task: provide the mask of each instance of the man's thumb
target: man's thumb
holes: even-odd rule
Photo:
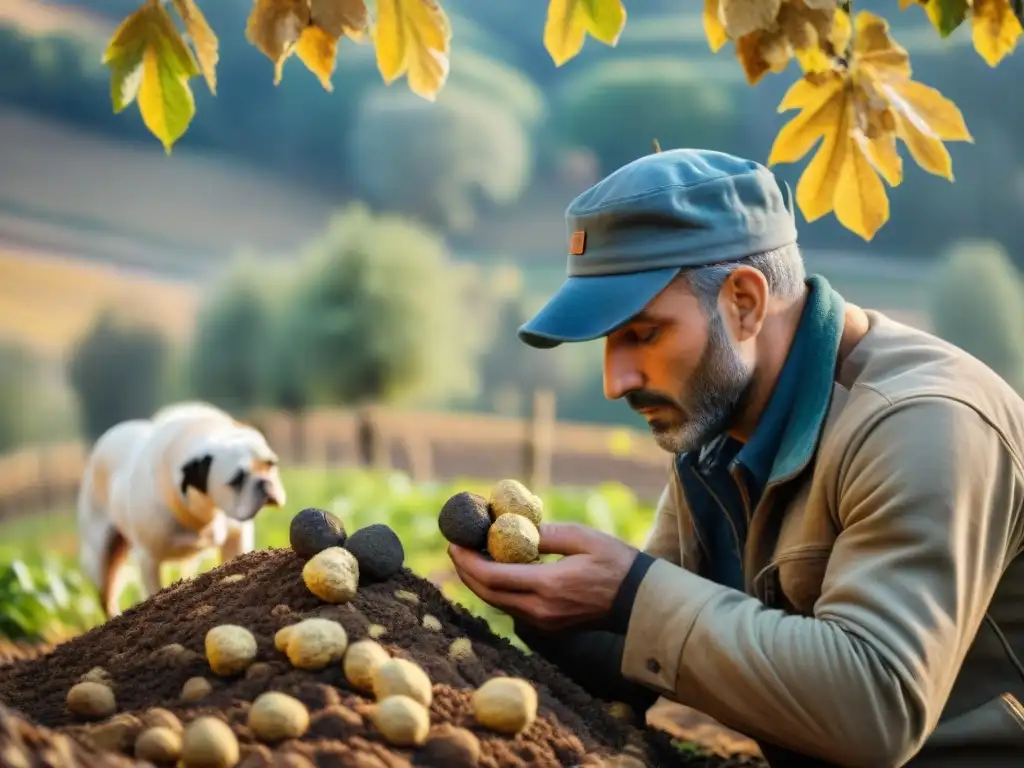
[[[540,538],[539,543],[539,553],[544,554],[559,554],[564,555],[585,554],[592,551],[596,531],[589,527],[576,523],[542,523],[539,527]]]

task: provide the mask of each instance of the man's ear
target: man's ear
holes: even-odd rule
[[[182,467],[182,473],[181,490],[183,495],[187,496],[187,491],[190,486],[195,488],[203,494],[207,494],[209,473],[213,458],[212,455],[208,454],[191,460]]]

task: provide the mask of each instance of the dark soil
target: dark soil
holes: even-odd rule
[[[345,627],[351,642],[366,636],[370,624],[383,625],[388,632],[378,640],[394,655],[419,663],[434,682],[431,726],[449,723],[469,729],[481,740],[481,767],[587,765],[600,756],[634,754],[649,766],[752,766],[764,763],[681,754],[663,732],[636,730],[612,718],[598,702],[540,657],[527,655],[490,632],[486,624],[446,599],[432,584],[404,570],[387,582],[362,586],[355,600],[341,607],[324,604],[307,591],[300,574],[304,560],[289,550],[263,550],[244,555],[221,567],[169,587],[102,626],[58,646],[45,655],[0,666],[0,702],[18,711],[24,720],[1,709],[0,749],[10,740],[10,729],[34,744],[60,743],[68,752],[63,762],[22,762],[26,765],[112,767],[139,763],[101,760],[97,753],[77,755],[68,735],[89,746],[97,725],[86,724],[67,711],[64,701],[69,688],[96,666],[109,672],[120,712],[141,715],[150,707],[165,707],[185,721],[210,713],[229,722],[240,740],[245,767],[280,765],[379,768],[431,764],[430,751],[389,748],[366,717],[371,701],[348,687],[339,664],[315,673],[294,669],[274,647],[273,637],[277,629],[312,615],[335,619]],[[533,682],[539,694],[540,715],[533,725],[513,739],[477,727],[469,703],[473,688],[499,674],[521,676]],[[257,742],[244,723],[250,702],[269,689],[299,697],[311,710],[311,726],[305,737],[269,748]],[[226,623],[245,625],[258,640],[260,666],[242,675],[223,678],[212,674],[204,655],[204,636],[211,627]],[[195,675],[208,678],[214,692],[201,701],[190,705],[178,699],[184,682]],[[456,662],[447,658],[448,646],[458,636],[471,639],[476,657]],[[442,621],[440,632],[424,628],[421,622],[426,613]]]

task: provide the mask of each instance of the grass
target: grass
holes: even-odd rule
[[[461,489],[487,494],[490,481],[470,480],[447,483],[414,483],[402,473],[375,473],[358,470],[332,472],[298,468],[283,472],[290,502],[284,510],[267,509],[256,520],[256,547],[288,547],[288,527],[292,516],[302,508],[314,506],[330,510],[340,517],[350,532],[371,523],[384,522],[397,532],[406,550],[406,565],[418,574],[435,582],[447,596],[486,619],[496,633],[511,638],[511,619],[480,601],[455,578],[436,522],[439,509],[447,498]],[[0,637],[26,641],[61,641],[103,621],[94,590],[83,579],[76,566],[77,541],[73,511],[65,509],[0,525]],[[547,520],[582,522],[639,545],[653,520],[653,509],[640,503],[629,489],[614,483],[590,489],[555,489],[543,495]],[[183,573],[178,566],[165,565],[163,577],[165,585],[218,565],[218,558],[213,553],[197,562],[195,570]],[[139,599],[136,571],[122,599],[123,609]]]
[[[129,302],[144,302],[146,314],[174,340],[181,341],[191,332],[198,300],[198,291],[191,285],[137,274],[111,266],[81,260],[21,251],[0,245],[0,273],[5,277],[0,283],[0,336],[21,342],[47,356],[63,355],[93,321],[96,312],[108,305]]]

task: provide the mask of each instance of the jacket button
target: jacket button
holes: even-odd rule
[[[647,670],[653,674],[657,674],[661,671],[661,666],[659,662],[653,658],[649,658],[646,663]]]

